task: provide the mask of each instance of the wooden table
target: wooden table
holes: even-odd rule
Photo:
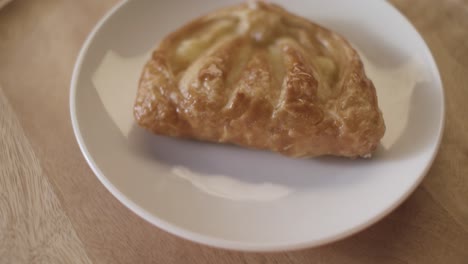
[[[468,263],[468,0],[392,0],[393,4],[413,22],[429,44],[441,71],[447,98],[447,123],[440,152],[425,181],[404,204],[388,217],[366,230],[345,240],[315,249],[269,254],[232,252],[210,248],[182,240],[147,223],[125,208],[103,188],[87,165],[77,146],[70,123],[68,103],[70,77],[76,56],[87,34],[98,20],[118,0],[84,1],[62,0],[15,0],[0,11],[0,263],[328,263]]]

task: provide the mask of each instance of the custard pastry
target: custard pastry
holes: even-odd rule
[[[368,157],[376,148],[385,131],[384,121],[379,109],[374,85],[366,76],[359,55],[345,39],[332,31],[291,13],[277,5],[261,1],[257,1],[226,8],[198,18],[164,38],[156,48],[143,70],[139,83],[133,114],[139,125],[157,134],[176,137],[223,143],[229,143],[251,148],[269,150],[293,157],[311,157],[323,155],[332,155],[348,157]]]

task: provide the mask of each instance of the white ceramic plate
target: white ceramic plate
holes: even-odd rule
[[[351,160],[336,158],[322,158],[307,160],[294,160],[271,153],[242,149],[237,147],[171,139],[152,135],[137,127],[132,119],[132,108],[138,76],[149,52],[162,37],[191,19],[209,11],[238,1],[224,0],[172,1],[134,0],[124,2],[109,12],[93,30],[83,47],[76,63],[71,86],[71,116],[75,134],[84,156],[99,179],[115,197],[137,214],[151,223],[178,236],[211,246],[250,251],[286,250],[320,245],[345,237],[361,230],[385,216],[405,199],[422,180],[436,154],[442,133],[444,114],[444,95],[438,71],[428,48],[421,37],[404,17],[386,1],[365,0],[353,1],[326,0],[318,1],[291,0],[277,1],[292,11],[316,21],[344,35],[361,51],[367,72],[376,85],[380,104],[387,126],[387,131],[380,147],[372,160]]]

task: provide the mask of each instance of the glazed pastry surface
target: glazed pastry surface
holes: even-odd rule
[[[293,157],[311,157],[323,155],[332,155],[348,157],[369,157],[376,148],[385,132],[384,120],[379,109],[375,89],[372,82],[366,77],[363,66],[358,54],[344,38],[333,32],[305,19],[288,12],[277,5],[263,2],[251,2],[219,10],[203,16],[172,33],[162,40],[143,69],[134,106],[134,115],[139,125],[157,134],[222,143],[229,143],[251,148],[269,150]]]

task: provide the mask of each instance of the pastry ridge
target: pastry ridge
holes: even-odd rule
[[[222,9],[201,17],[170,34],[159,43],[143,70],[139,83],[133,114],[139,125],[157,134],[208,141],[234,144],[257,149],[266,149],[293,157],[313,157],[323,155],[332,155],[348,157],[368,157],[376,148],[385,132],[385,125],[378,103],[374,85],[365,75],[364,68],[358,54],[344,38],[333,32],[305,19],[288,12],[277,5],[260,1],[256,1]]]

